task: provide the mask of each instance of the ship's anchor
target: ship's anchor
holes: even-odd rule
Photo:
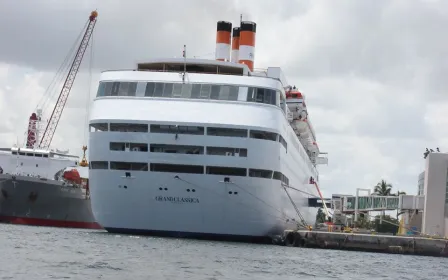
[[[38,196],[38,194],[34,192],[31,192],[29,195],[29,199],[31,202],[35,202]]]

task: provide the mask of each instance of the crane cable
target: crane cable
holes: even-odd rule
[[[77,45],[79,45],[79,41],[82,39],[83,32],[86,28],[88,21],[87,21],[81,30],[79,34],[74,42],[72,46],[66,55],[62,63],[59,67],[39,101],[37,103],[34,112],[37,112],[37,109],[41,109],[44,114],[49,105],[50,100],[53,100],[59,91],[54,89],[58,86],[60,86],[67,75],[69,68],[71,64],[70,63],[74,58],[76,54],[75,50]],[[25,137],[23,146],[27,143],[28,129],[29,124],[27,124],[27,127],[24,133]]]
[[[75,50],[78,45],[87,26],[88,20],[81,30],[79,34],[73,44],[71,48],[68,52],[63,62],[57,71],[55,75],[49,85],[44,94],[38,103],[36,109],[40,107],[43,111],[46,106],[47,106],[49,101],[53,98],[58,91],[53,91],[55,86],[60,85],[67,74],[71,64],[70,61],[73,61],[74,57],[76,54]]]
[[[88,86],[89,84],[89,89],[88,93],[86,97],[85,111],[85,115],[83,131],[84,131],[83,140],[83,142],[86,146],[87,142],[87,138],[89,129],[88,123],[90,110],[90,103],[92,84],[92,73],[94,54],[94,46],[93,48],[94,42],[94,30],[91,35],[91,38],[89,43],[90,45],[90,51],[89,72],[89,81]]]
[[[304,228],[308,228],[308,226],[309,226],[301,213],[290,195],[287,189],[286,188],[287,185],[282,183],[282,186],[288,197],[296,212],[298,216],[299,217],[302,224],[301,224]]]

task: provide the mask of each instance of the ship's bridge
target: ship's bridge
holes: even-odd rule
[[[238,63],[223,61],[204,59],[198,59],[167,58],[163,59],[155,59],[144,62],[137,63],[137,71],[173,72],[183,73],[181,72],[191,73],[214,74],[225,75],[246,76],[263,77],[278,80],[284,88],[289,85],[284,74],[280,67],[269,67],[266,69],[254,69],[254,71],[250,71],[247,65]]]
[[[207,74],[234,75],[241,76],[247,76],[250,72],[248,67],[244,64],[213,60],[201,59],[191,59],[170,58],[166,59],[156,59],[145,62],[137,63],[137,71],[149,71],[172,72],[202,73]]]

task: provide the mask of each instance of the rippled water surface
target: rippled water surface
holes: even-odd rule
[[[448,279],[448,259],[440,258],[349,252],[333,250],[305,249],[274,246],[161,238],[143,237],[109,234],[101,231],[51,228],[5,225],[0,225],[0,279],[160,279],[277,279],[427,279],[436,280]]]

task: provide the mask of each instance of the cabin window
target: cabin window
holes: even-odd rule
[[[284,138],[280,135],[279,136],[279,141],[283,146],[287,151],[287,143]]]
[[[247,170],[244,168],[229,167],[211,166],[207,166],[206,169],[206,174],[215,175],[219,175],[238,176],[246,176],[247,174]]]
[[[118,96],[128,96],[129,82],[120,82],[119,85]]]
[[[110,126],[110,131],[113,132],[148,132],[148,125],[146,124],[141,124],[123,123],[111,123]]]
[[[165,83],[155,82],[139,82],[122,81],[118,82],[100,82],[98,88],[97,97],[108,96],[136,96],[155,97],[178,98],[207,99],[237,101],[238,99],[238,94],[241,87],[233,85],[196,84]],[[249,87],[248,90],[247,101],[261,103],[277,105],[277,95],[281,92],[272,89]]]
[[[173,88],[172,97],[179,98],[182,96],[182,89],[183,84],[173,84]]]
[[[263,131],[255,130],[251,130],[250,133],[250,138],[267,140],[276,141],[277,141],[277,134],[275,133]]]
[[[183,134],[200,135],[204,135],[204,127],[193,126],[173,125],[151,125],[150,128],[151,133],[160,133],[179,134]]]
[[[208,127],[207,130],[207,135],[213,136],[217,136],[236,137],[241,137],[246,138],[247,136],[247,132],[249,132],[245,129],[230,128],[212,127]]]
[[[95,124],[90,124],[89,127],[90,128],[90,132],[101,132],[108,131],[108,123],[93,123]]]
[[[124,170],[143,171],[148,171],[148,165],[147,163],[135,162],[119,162],[111,161],[110,164],[110,169],[115,170]]]
[[[207,155],[213,155],[226,156],[243,157],[247,157],[247,149],[241,148],[220,147],[219,147],[207,147]]]
[[[200,93],[201,89],[201,85],[199,84],[194,84],[192,85],[191,98],[197,99],[198,98],[199,98]]]
[[[171,83],[166,83],[164,84],[163,97],[172,97],[173,89],[173,84]]]
[[[276,99],[277,93],[277,91],[270,89],[261,88],[249,87],[247,97],[247,101],[252,102],[262,103],[276,105],[277,103]]]
[[[281,94],[280,95],[280,108],[284,111],[282,112],[286,113],[286,101],[285,97]]]
[[[150,152],[161,153],[167,153],[186,154],[190,154],[197,155],[204,154],[204,148],[201,146],[180,145],[159,144],[151,144],[150,147]]]
[[[192,86],[193,88],[192,84],[183,84],[182,86],[182,90],[181,97],[184,98],[191,98]]]
[[[103,82],[100,82],[98,88],[97,93],[97,97],[105,96],[105,88],[107,83]]]
[[[89,166],[90,169],[108,169],[109,167],[108,162],[106,161],[90,161]]]
[[[252,177],[264,178],[271,179],[273,174],[273,171],[268,170],[256,169],[249,169],[249,176]]]
[[[119,92],[120,84],[120,82],[112,82],[111,92],[110,95],[113,96],[118,96]]]
[[[278,180],[282,180],[282,176],[283,176],[281,172],[275,171],[274,171],[273,175],[273,179]]]
[[[150,170],[154,172],[158,172],[179,173],[199,174],[203,174],[204,172],[204,168],[203,166],[195,165],[188,165],[172,164],[152,163],[150,165]]]
[[[202,99],[208,99],[210,98],[211,90],[211,85],[209,85],[203,84],[202,86],[201,84],[200,95],[199,97]]]
[[[221,86],[217,85],[212,85],[211,88],[210,99],[218,100],[219,98]]]
[[[115,151],[123,151],[142,152],[147,152],[148,150],[148,144],[144,143],[138,143],[118,142],[111,142],[110,145],[110,150]]]
[[[151,97],[154,96],[155,83],[147,83],[146,86],[145,92],[145,96]]]
[[[289,181],[288,177],[282,174],[282,176],[281,181],[288,186],[289,186]]]
[[[142,97],[145,96],[146,87],[146,83],[144,82],[138,82],[136,86],[136,94],[134,94],[138,97]]]
[[[164,90],[165,86],[165,84],[163,83],[155,83],[154,93],[154,97],[162,97],[163,95]]]

